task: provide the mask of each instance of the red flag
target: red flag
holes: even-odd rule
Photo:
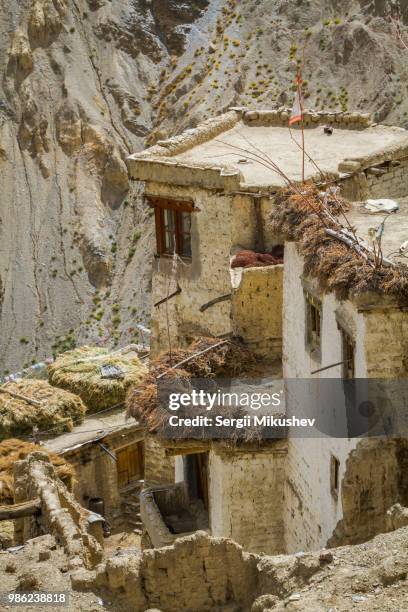
[[[301,90],[301,86],[302,80],[299,74],[297,77],[297,89],[294,103],[293,107],[289,121],[289,126],[294,124],[303,120],[303,103]]]

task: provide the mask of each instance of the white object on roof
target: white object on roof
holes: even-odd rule
[[[399,209],[399,205],[396,201],[389,199],[368,199],[365,204],[366,209],[372,212],[376,212],[391,213],[395,212]]]
[[[408,250],[408,240],[407,240],[403,243],[401,244],[400,249],[399,248],[401,254],[403,254],[407,252]]]

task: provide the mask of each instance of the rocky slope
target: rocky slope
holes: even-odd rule
[[[291,103],[293,77],[305,43],[304,90],[309,107],[376,111],[378,120],[408,125],[408,50],[403,47],[387,17],[387,2],[376,0],[130,0],[0,0],[0,166],[2,178],[0,200],[0,375],[82,342],[121,344],[137,338],[136,322],[148,320],[150,263],[154,241],[151,216],[140,198],[140,186],[128,183],[125,156],[158,138],[171,135],[231,106],[271,107]],[[408,23],[408,7],[403,17]]]

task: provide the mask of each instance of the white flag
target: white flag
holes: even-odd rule
[[[299,88],[296,93],[295,99],[293,107],[289,121],[289,126],[290,126],[294,124],[303,120],[303,110],[301,100],[301,96]]]

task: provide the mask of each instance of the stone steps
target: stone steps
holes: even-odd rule
[[[140,499],[139,499],[141,487],[141,483],[133,483],[121,490],[122,503],[121,504],[121,513],[124,525],[128,528],[132,529],[135,533],[141,534],[143,526],[140,515]]]

